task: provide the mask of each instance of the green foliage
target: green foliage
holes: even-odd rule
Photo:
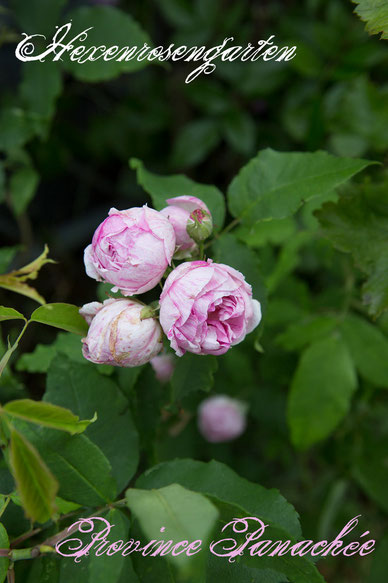
[[[375,34],[382,33],[381,38],[388,39],[388,8],[384,0],[353,0],[357,5],[356,12],[360,17],[364,21],[367,23],[367,29],[370,34]]]
[[[366,320],[350,314],[343,323],[341,327],[341,331],[349,348],[355,364],[361,376],[378,387],[384,388],[388,388],[388,338],[381,331]]]
[[[82,6],[77,8],[67,16],[68,22],[72,19],[71,35],[75,36],[92,27],[88,32],[88,37],[83,44],[87,49],[101,45],[101,31],[104,31],[103,43],[107,48],[112,46],[125,47],[135,47],[142,48],[145,43],[151,44],[147,34],[131,16],[111,6]],[[78,79],[89,82],[102,81],[116,77],[121,73],[138,71],[150,63],[146,60],[139,60],[135,59],[118,61],[114,59],[88,61],[81,64],[64,57],[64,67]]]
[[[337,426],[349,410],[351,398],[357,386],[357,381],[354,366],[346,346],[338,336],[332,335],[311,344],[302,354],[299,364],[292,381],[289,398],[288,413],[292,442],[299,448],[304,449],[327,437]]]
[[[331,156],[325,152],[305,153],[280,153],[267,148],[260,153],[244,167],[231,183],[228,190],[228,203],[231,214],[247,223],[264,220],[285,218],[294,213],[302,203],[321,195],[329,192],[368,166],[371,162],[354,159],[341,159]]]
[[[81,421],[78,416],[74,415],[70,410],[47,403],[33,401],[29,399],[21,399],[9,402],[4,406],[3,411],[12,418],[15,417],[43,426],[69,432],[71,434],[82,433],[96,418]]]
[[[213,385],[214,379],[214,375],[218,368],[217,358],[213,356],[200,356],[189,353],[178,361],[171,380],[174,400],[180,401],[189,394],[200,390],[209,392]]]
[[[24,167],[17,171],[13,174],[10,183],[10,188],[11,204],[16,215],[20,215],[25,211],[33,197],[37,188],[39,177],[36,171],[30,167]]]
[[[0,522],[0,548],[4,549],[9,548],[9,540],[6,529]],[[9,559],[5,558],[0,558],[0,583],[4,582],[6,578],[9,564]]]
[[[219,513],[216,508],[205,496],[189,490],[176,483],[165,487],[150,490],[130,489],[126,491],[126,500],[128,506],[139,522],[142,529],[148,540],[160,540],[161,527],[163,534],[173,541],[173,545],[184,540],[191,542],[202,541],[197,548],[192,550],[197,550],[207,543]],[[167,554],[167,560],[171,560],[171,562],[187,572],[193,559],[184,553],[174,557]]]
[[[216,502],[229,504],[237,508],[245,516],[251,515],[260,518],[265,521],[285,529],[293,536],[300,536],[300,527],[297,512],[276,490],[267,490],[259,484],[254,484],[242,478],[225,465],[217,461],[206,463],[193,460],[180,459],[161,464],[150,469],[138,479],[136,486],[140,488],[160,488],[172,483],[177,483],[191,490],[203,493],[208,496]]]
[[[370,314],[376,316],[382,313],[388,306],[387,256],[385,252],[388,209],[386,181],[380,184],[366,185],[353,195],[341,197],[337,204],[328,203],[316,214],[323,228],[324,233],[339,250],[351,253],[357,266],[369,276],[363,287],[363,300],[369,307]]]
[[[25,320],[25,318],[21,313],[16,310],[15,309],[2,306],[0,306],[0,321],[11,320],[20,319]]]
[[[388,495],[387,490],[384,485],[388,477],[388,470],[386,462],[386,454],[388,442],[387,435],[379,438],[368,438],[363,444],[362,450],[359,453],[355,462],[353,470],[355,478],[360,484],[366,494],[376,501],[383,510],[388,511]]]
[[[34,446],[20,433],[16,431],[12,431],[11,436],[11,446],[10,461],[13,473],[16,483],[26,514],[31,520],[44,523],[52,516],[55,511],[55,498],[58,488],[58,484],[56,480]]]
[[[136,471],[139,456],[138,449],[138,436],[127,401],[113,381],[100,375],[95,367],[71,361],[61,354],[52,363],[49,369],[47,380],[47,387],[44,397],[45,401],[68,408],[81,417],[90,417],[97,412],[97,420],[89,426],[85,433],[101,450],[106,456],[112,466],[112,474],[117,483],[118,492],[122,490],[128,483]],[[109,408],[106,403],[109,395]],[[126,447],[121,447],[124,442]]]
[[[83,336],[86,336],[88,328],[85,320],[79,313],[79,308],[73,305],[62,303],[55,303],[51,304],[47,304],[38,308],[31,314],[31,322],[38,322],[44,324]]]

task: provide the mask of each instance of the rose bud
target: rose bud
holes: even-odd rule
[[[190,214],[198,210],[203,210],[212,225],[211,213],[205,203],[196,197],[186,195],[173,198],[167,199],[168,206],[160,211],[171,223],[174,229],[176,237],[177,252],[175,256],[179,258],[187,257],[198,249],[195,241],[189,234],[187,230],[188,222],[190,218]]]
[[[239,343],[259,324],[261,317],[260,303],[252,298],[252,289],[240,272],[226,265],[214,263],[210,260],[183,263],[171,272],[165,282],[160,299],[160,323],[177,355],[181,356],[187,351],[197,354],[207,354],[220,355],[225,353],[230,347]]]
[[[246,427],[246,414],[247,406],[242,402],[223,395],[218,395],[204,400],[199,407],[198,412],[198,427],[202,435],[207,441],[215,443],[228,441],[239,437],[244,431]]]
[[[188,220],[186,229],[188,234],[195,242],[199,243],[203,241],[208,238],[211,234],[213,229],[213,225],[211,216],[205,211],[201,209],[195,209],[190,215]]]
[[[109,212],[109,216],[99,225],[94,234],[91,244],[85,250],[84,259],[87,275],[99,281],[104,281],[114,285],[113,291],[120,291],[125,296],[144,293],[157,285],[171,261],[175,248],[175,235],[171,223],[160,213],[146,206],[136,207],[121,211],[112,208]]]
[[[162,340],[162,330],[157,320],[153,318],[141,319],[140,315],[144,305],[138,302],[127,299],[107,299],[97,308],[98,301],[87,304],[80,309],[80,313],[90,324],[87,337],[83,339],[83,355],[86,359],[98,364],[107,364],[115,366],[128,367],[139,366],[149,361],[160,352],[163,347]]]
[[[174,361],[174,357],[170,354],[161,354],[151,359],[150,363],[155,373],[156,378],[161,382],[164,383],[168,382],[171,378],[175,368]]]

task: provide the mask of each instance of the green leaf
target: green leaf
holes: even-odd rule
[[[236,109],[229,112],[224,117],[222,129],[226,140],[231,148],[245,156],[249,156],[254,151],[256,139],[256,128],[255,123],[251,116],[243,110]]]
[[[19,108],[14,107],[12,108],[3,108],[0,113],[0,150],[6,151],[15,149],[21,147],[26,143],[36,134],[41,134],[44,129],[47,125],[47,120],[41,115],[34,113],[25,111]]]
[[[68,432],[71,434],[82,433],[92,423],[96,420],[96,416],[89,420],[81,420],[69,410],[49,403],[40,402],[27,399],[18,399],[20,400],[11,401],[5,404],[3,409],[9,416],[19,418],[40,425]]]
[[[273,293],[286,276],[293,272],[300,262],[299,252],[306,244],[310,243],[314,235],[311,231],[299,231],[289,240],[284,244],[280,252],[275,266],[273,270],[266,280],[266,286],[270,294]]]
[[[42,523],[46,522],[55,512],[55,498],[58,488],[58,483],[33,445],[22,435],[14,429],[11,434],[11,449],[10,460],[12,471],[26,514],[32,521],[36,521]]]
[[[386,562],[388,554],[388,535],[386,534],[378,544],[376,551],[373,553],[373,557],[369,574],[366,579],[364,583],[383,583],[386,578]]]
[[[366,320],[354,315],[348,315],[341,327],[341,331],[346,342],[359,373],[367,380],[379,387],[388,388],[388,339],[377,327]]]
[[[16,370],[21,371],[25,371],[33,373],[42,373],[47,372],[52,361],[57,354],[64,354],[71,360],[85,365],[85,359],[82,354],[82,345],[78,336],[71,333],[59,333],[55,341],[49,345],[38,344],[32,352],[22,354],[16,363]],[[122,369],[124,370],[135,371],[139,370],[135,367],[134,369]],[[98,368],[98,372],[101,373],[102,364]]]
[[[9,558],[0,558],[0,583],[4,582],[6,578],[9,565]],[[7,532],[3,525],[0,522],[0,548],[4,549],[9,548],[9,540]]]
[[[119,581],[121,573],[126,570],[126,564],[130,557],[125,557],[119,552],[104,561],[104,560],[92,553],[88,559],[89,567],[89,581],[96,583],[115,583]],[[128,536],[130,524],[129,519],[119,510],[113,508],[102,515],[107,520],[114,526],[114,540],[128,540]],[[128,583],[132,583],[132,579],[127,578]]]
[[[67,22],[72,21],[71,38],[87,29],[92,28],[87,33],[88,37],[82,44],[88,49],[92,47],[104,45],[108,48],[114,46],[121,48],[126,47],[137,47],[139,51],[146,42],[150,46],[150,40],[147,34],[132,17],[130,14],[111,6],[82,6],[77,8],[67,16]],[[78,80],[91,82],[108,80],[118,76],[122,73],[138,71],[149,64],[147,58],[139,61],[135,58],[128,60],[116,61],[114,57],[107,60],[102,59],[81,63],[70,60],[67,53],[63,58],[63,64],[67,71],[71,72]],[[117,53],[116,58],[120,55]]]
[[[267,490],[261,486],[241,478],[225,465],[214,461],[206,464],[192,460],[175,460],[170,462],[162,463],[147,471],[138,479],[136,486],[143,488],[160,488],[172,483],[178,483],[185,487],[202,493],[209,497],[221,512],[219,527],[220,529],[234,517],[244,517],[251,516],[259,518],[270,527],[266,535],[272,540],[292,540],[294,536],[300,536],[300,528],[297,514],[292,506],[275,490]],[[272,569],[286,574],[290,581],[302,583],[324,582],[322,578],[312,563],[305,558],[289,557],[260,558],[260,562],[251,559],[247,556],[243,556],[237,564],[243,563],[249,568],[245,575],[250,573],[253,581],[284,581],[284,578],[270,578],[267,569]],[[257,567],[264,570],[262,579],[255,573],[256,568],[251,571],[250,567]],[[217,534],[214,540],[219,540]]]
[[[371,34],[377,34],[382,33],[381,39],[388,39],[388,7],[385,0],[351,0],[357,4],[355,11],[364,22],[366,22],[366,29]]]
[[[142,162],[135,158],[130,159],[130,165],[132,169],[136,170],[138,182],[151,197],[154,206],[156,210],[160,210],[166,206],[166,199],[184,195],[189,196],[194,196],[205,202],[212,214],[215,230],[221,229],[223,225],[225,216],[225,203],[223,194],[215,186],[202,184],[195,182],[186,176],[181,174],[177,175],[163,176],[158,175],[146,170]]]
[[[220,141],[220,135],[218,125],[214,119],[208,118],[194,120],[190,122],[182,128],[175,141],[173,146],[172,157],[172,165],[176,168],[188,168],[199,164],[213,151]]]
[[[386,251],[386,246],[388,226],[388,182],[384,181],[376,184],[364,185],[352,195],[341,197],[337,204],[327,203],[316,214],[322,226],[324,235],[331,241],[334,246],[342,251],[351,253],[357,266],[367,274],[369,278],[363,288],[363,302],[369,305],[369,314],[376,316],[388,308],[388,257]]]
[[[51,362],[57,353],[54,345],[44,345],[38,344],[32,353],[24,353],[17,361],[15,367],[17,371],[26,371],[32,373],[42,373],[47,371]]]
[[[218,366],[217,358],[209,355],[206,356],[187,353],[178,360],[171,380],[173,391],[173,399],[180,401],[190,393],[202,390],[207,392],[211,390],[214,382],[214,375],[217,370]]]
[[[246,566],[241,561],[237,563],[230,563],[222,557],[217,557],[213,555],[209,557],[207,573],[208,581],[221,581],[225,583],[286,583],[285,575],[277,573],[275,571],[268,569],[257,569]]]
[[[276,343],[290,351],[298,351],[307,345],[320,339],[330,334],[338,325],[338,321],[335,317],[318,315],[316,316],[310,316],[296,323],[293,323],[286,328],[285,331],[280,334],[276,337]]]
[[[203,541],[202,554],[206,549],[206,542],[211,533],[218,516],[218,512],[215,506],[204,496],[184,488],[178,484],[173,484],[162,488],[149,490],[133,489],[126,490],[126,498],[128,507],[138,520],[142,530],[149,540],[171,539],[174,544],[183,540],[191,542],[198,540]],[[167,554],[167,559],[177,565],[184,568],[185,564],[193,560],[184,553],[174,557]],[[161,527],[165,528],[161,537]]]
[[[25,579],[25,583],[59,583],[59,572],[61,563],[56,556],[51,556],[55,553],[51,555],[42,556],[29,562],[31,565],[27,578]]]
[[[26,320],[26,319],[21,313],[16,310],[12,308],[1,306],[0,307],[0,321],[11,320],[19,319]]]
[[[124,556],[119,552],[109,555],[97,556],[92,549],[87,558],[86,556],[79,562],[75,562],[73,557],[60,557],[60,560],[56,559],[58,566],[59,574],[58,583],[118,583],[122,581],[126,583],[139,583],[133,570],[131,562],[133,556]],[[128,541],[130,522],[123,512],[117,509],[113,508],[98,515],[108,521],[113,526],[109,540],[113,541]],[[90,541],[90,535],[77,532],[76,536],[82,540],[85,546]],[[95,521],[94,533],[98,533],[102,531],[105,524],[99,521]],[[42,581],[39,578],[35,583],[51,583],[50,579]]]
[[[11,4],[17,21],[23,32],[35,34],[37,33],[46,34],[53,34],[55,25],[59,24],[60,15],[63,7],[66,3],[66,0],[51,0],[49,4],[40,0],[31,0],[27,3],[22,0],[12,0]]]
[[[283,219],[263,221],[250,226],[244,225],[237,228],[234,232],[235,236],[251,247],[256,248],[263,247],[269,243],[275,245],[279,245],[292,238],[296,230],[295,218],[289,217]]]
[[[116,495],[116,486],[111,475],[111,467],[106,457],[96,445],[83,434],[71,436],[65,433],[45,428],[36,429],[33,425],[29,426],[23,421],[18,421],[17,427],[37,449],[45,462],[59,482],[59,495],[66,500],[86,506],[100,506],[112,501]]]
[[[13,173],[10,180],[10,199],[14,213],[18,216],[25,212],[35,193],[39,182],[39,174],[31,167],[23,167]]]
[[[118,491],[122,491],[136,471],[139,458],[139,451],[138,436],[127,401],[113,381],[100,375],[94,366],[87,363],[83,364],[76,363],[61,355],[54,359],[49,370],[47,380],[47,387],[44,397],[45,401],[64,407],[70,408],[78,415],[85,418],[91,417],[96,411],[98,416],[97,421],[87,429],[85,434],[102,450],[112,466],[112,473],[117,483]],[[107,397],[110,401],[107,408]]]
[[[55,341],[49,345],[38,344],[32,352],[22,354],[16,363],[16,370],[21,371],[25,371],[33,373],[42,373],[47,372],[52,361],[58,353],[65,355],[71,360],[82,364],[86,363],[85,359],[82,354],[82,344],[78,336],[70,333],[59,333]],[[98,366],[98,372],[101,373],[101,366]],[[126,370],[138,370],[136,369],[123,369]]]
[[[374,162],[363,160],[347,158],[337,158],[322,151],[311,153],[282,153],[269,149],[262,151],[246,165],[232,181],[228,190],[228,202],[230,211],[233,216],[240,218],[246,223],[252,223],[263,220],[284,218],[293,214],[303,203],[337,187]]]
[[[59,63],[47,59],[43,62],[40,61],[24,63],[22,71],[22,80],[20,86],[20,92],[22,101],[25,108],[30,111],[35,112],[49,118],[53,116],[55,109],[55,102],[62,89],[62,77]]]
[[[388,491],[386,486],[388,478],[388,466],[387,462],[388,440],[388,436],[383,436],[378,438],[368,439],[365,444],[357,459],[353,469],[353,475],[368,497],[374,500],[388,513]]]
[[[46,304],[36,309],[31,316],[31,321],[37,322],[65,330],[66,331],[78,334],[82,336],[86,336],[88,330],[88,326],[85,320],[79,313],[79,307],[70,304],[60,303],[53,303],[51,304]]]
[[[276,489],[267,489],[260,485],[249,481],[241,477],[226,465],[214,460],[208,463],[187,459],[179,459],[159,464],[148,470],[137,480],[136,487],[143,488],[160,488],[173,483],[177,483],[193,491],[200,492],[218,502],[230,504],[240,509],[244,516],[254,516],[261,519],[266,523],[280,527],[289,532],[292,536],[299,537],[301,533],[297,512]]]
[[[328,436],[337,426],[349,410],[351,398],[357,386],[357,379],[353,363],[347,348],[341,338],[333,335],[312,344],[303,352],[296,371],[292,380],[288,404],[288,417],[293,445],[301,449],[305,449]]]

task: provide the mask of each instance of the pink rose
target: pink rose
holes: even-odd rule
[[[196,243],[189,235],[187,231],[187,227],[190,216],[190,214],[199,209],[205,212],[210,220],[211,222],[211,214],[205,203],[196,197],[186,195],[173,198],[167,199],[168,206],[160,211],[171,223],[174,229],[176,237],[177,252],[177,256],[182,258],[190,255],[197,247]]]
[[[261,317],[260,303],[252,298],[252,289],[240,272],[226,265],[214,263],[210,260],[183,263],[173,270],[166,280],[160,298],[160,323],[177,355],[181,356],[187,351],[197,354],[209,354],[220,355],[225,353],[230,347],[239,343],[259,324]]]
[[[91,244],[85,250],[84,259],[87,275],[99,281],[105,281],[114,285],[113,291],[120,290],[123,295],[141,294],[151,289],[157,285],[171,261],[175,247],[175,237],[174,230],[170,222],[160,213],[145,206],[137,207],[122,211],[112,208],[109,212],[109,216],[99,225],[94,234]]]
[[[87,336],[83,341],[83,355],[86,359],[98,364],[109,364],[114,366],[129,367],[139,366],[149,361],[160,352],[163,346],[162,341],[162,331],[158,322],[155,318],[140,319],[140,314],[145,305],[129,299],[107,299],[102,305],[95,301],[80,308],[80,313],[90,325]]]
[[[206,440],[212,443],[229,441],[238,437],[243,433],[246,427],[246,405],[240,401],[231,398],[227,396],[219,395],[207,399],[202,402],[198,410],[198,425],[200,432]]]
[[[167,382],[171,379],[173,372],[175,368],[174,361],[174,357],[170,354],[163,354],[153,357],[150,363],[154,370],[156,378],[163,383]]]

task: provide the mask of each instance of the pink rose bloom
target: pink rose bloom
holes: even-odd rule
[[[171,272],[165,282],[160,299],[160,323],[177,355],[181,356],[187,351],[197,354],[207,354],[220,355],[225,353],[230,347],[239,343],[259,324],[261,317],[260,303],[252,298],[252,289],[240,272],[226,265],[214,263],[210,260],[183,263]]]
[[[205,211],[209,216],[211,221],[211,214],[205,203],[196,197],[186,195],[173,198],[167,199],[168,206],[160,211],[171,223],[174,229],[176,237],[177,253],[178,257],[186,257],[197,248],[197,244],[195,242],[189,235],[187,231],[187,226],[191,213],[198,209]]]
[[[228,441],[239,437],[244,431],[246,427],[246,405],[240,401],[231,398],[227,396],[219,395],[207,399],[202,402],[198,410],[198,426],[201,434],[207,441],[215,443]]]
[[[175,234],[171,223],[160,213],[146,206],[120,211],[113,208],[109,211],[109,216],[99,225],[94,234],[91,244],[85,250],[84,259],[87,275],[98,281],[104,281],[114,285],[113,291],[120,291],[125,296],[144,293],[157,285],[171,261],[175,248]]]
[[[156,378],[163,383],[167,382],[171,379],[173,372],[175,368],[174,361],[174,357],[170,354],[163,354],[153,357],[150,363],[155,373]]]
[[[139,366],[149,361],[160,352],[163,347],[162,340],[162,330],[157,320],[153,318],[140,319],[140,314],[145,305],[129,299],[108,299],[103,303],[93,302],[82,307],[80,313],[90,325],[87,336],[83,341],[83,355],[86,359],[98,364],[107,364],[115,366],[128,367]]]

